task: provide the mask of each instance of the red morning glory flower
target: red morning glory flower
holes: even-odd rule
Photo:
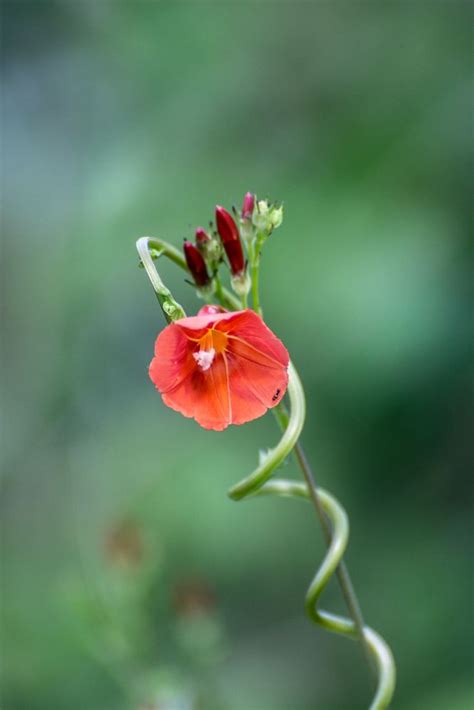
[[[194,418],[204,429],[222,430],[231,424],[242,424],[259,417],[281,400],[287,388],[289,356],[285,347],[254,311],[248,309],[229,313],[218,306],[204,306],[196,316],[183,318],[170,324],[158,335],[155,345],[155,354],[149,369],[150,378],[160,393],[165,404],[187,417]]]

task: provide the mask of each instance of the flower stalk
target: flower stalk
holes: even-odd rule
[[[249,249],[249,263],[251,279],[251,288],[253,308],[260,315],[262,315],[262,310],[260,302],[259,284],[260,264],[260,257],[261,249],[263,244],[264,238],[258,231]]]

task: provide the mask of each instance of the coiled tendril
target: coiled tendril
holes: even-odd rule
[[[292,452],[298,442],[305,421],[305,402],[304,393],[297,371],[290,361],[288,391],[290,403],[289,416],[284,409],[273,410],[283,429],[282,437],[276,446],[268,451],[258,467],[249,475],[229,490],[228,495],[235,500],[270,495],[313,500],[329,521],[327,552],[312,580],[306,593],[305,606],[308,615],[317,624],[330,631],[358,640],[360,632],[374,662],[377,678],[377,688],[368,710],[384,710],[389,707],[395,688],[396,674],[394,660],[389,646],[376,631],[364,624],[359,628],[354,620],[320,609],[318,605],[320,597],[334,574],[342,571],[344,554],[347,547],[349,535],[349,521],[344,509],[334,496],[323,489],[313,485],[310,476],[302,483],[276,478],[270,480],[274,472]],[[164,255],[187,272],[187,267],[182,254],[171,245],[161,239],[142,237],[137,242],[137,249],[168,322],[178,317],[184,317],[184,310],[174,300],[157,273],[150,251],[153,250],[155,259]],[[227,289],[221,289],[220,300],[225,307],[239,309],[241,304]]]
[[[288,392],[291,409],[287,426],[278,445],[270,451],[262,464],[252,473],[229,491],[229,496],[236,500],[265,495],[276,495],[282,497],[300,498],[308,500],[312,497],[308,484],[280,479],[269,480],[275,470],[291,452],[297,441],[303,427],[305,415],[305,404],[302,386],[294,366],[290,363]],[[331,538],[327,552],[306,593],[305,608],[310,618],[325,629],[356,639],[359,635],[354,620],[319,609],[318,605],[320,597],[342,560],[348,543],[349,533],[349,521],[344,509],[334,496],[317,486],[313,491],[330,522],[331,530]],[[383,710],[389,706],[395,687],[395,665],[391,650],[382,637],[365,624],[362,629],[365,641],[373,658],[377,675],[377,687],[369,710]]]

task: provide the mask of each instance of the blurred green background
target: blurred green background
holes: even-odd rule
[[[455,2],[106,2],[3,2],[3,251],[4,297],[2,545],[2,710],[299,710],[367,707],[370,682],[359,646],[311,626],[302,609],[305,590],[325,550],[319,526],[305,503],[274,500],[232,503],[225,491],[253,468],[260,448],[274,444],[278,435],[271,416],[225,433],[208,432],[163,406],[146,373],[163,319],[143,270],[138,269],[134,240],[144,234],[161,236],[177,244],[212,217],[214,204],[239,204],[247,189],[285,202],[285,221],[267,245],[263,260],[262,291],[267,321],[287,345],[305,383],[309,410],[303,438],[319,482],[343,500],[353,524],[347,560],[367,621],[388,639],[398,660],[399,680],[394,708],[413,710],[464,710],[472,706],[471,597],[470,394],[468,372],[469,179],[472,175],[470,88],[471,4]],[[168,284],[190,313],[199,308],[193,292],[172,264],[164,266]],[[326,609],[344,610],[336,585],[323,598]]]

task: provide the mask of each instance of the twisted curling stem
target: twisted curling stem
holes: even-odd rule
[[[329,521],[329,543],[327,552],[308,589],[305,601],[306,610],[310,618],[325,629],[356,639],[362,634],[365,643],[374,662],[377,675],[377,686],[369,710],[383,710],[389,707],[395,688],[395,663],[390,649],[382,637],[368,626],[363,623],[360,629],[356,621],[319,609],[318,605],[320,597],[333,575],[341,570],[351,584],[343,560],[349,537],[349,524],[347,514],[339,502],[325,490],[316,487],[311,480],[303,483],[280,479],[269,480],[275,470],[291,452],[296,445],[304,423],[305,413],[305,402],[302,386],[294,366],[290,362],[288,392],[291,408],[291,412],[289,418],[284,410],[278,414],[278,418],[285,428],[280,442],[268,455],[255,471],[229,491],[229,496],[236,500],[266,495],[272,495],[310,500],[316,498],[323,514]]]
[[[305,601],[306,610],[310,618],[325,629],[363,642],[377,675],[377,686],[368,710],[383,710],[389,707],[395,689],[396,673],[394,660],[390,648],[381,636],[363,622],[362,615],[343,558],[349,539],[349,524],[347,515],[340,503],[328,492],[316,486],[310,469],[299,441],[305,418],[305,401],[303,389],[297,371],[290,361],[288,391],[290,403],[290,413],[280,404],[273,411],[283,432],[281,439],[275,447],[271,449],[253,472],[229,490],[229,496],[235,500],[270,495],[303,499],[313,502],[320,519],[328,546],[327,552],[308,589]],[[165,256],[187,272],[187,267],[184,258],[178,250],[161,239],[143,237],[137,241],[137,249],[168,322],[184,315],[184,311],[174,300],[157,273],[150,251],[153,250],[155,258]],[[351,615],[351,619],[319,609],[319,598],[335,573],[337,576]],[[293,451],[305,477],[305,483],[279,479],[271,479],[273,473]],[[238,310],[241,304],[232,293],[222,287],[216,295],[224,307]]]

